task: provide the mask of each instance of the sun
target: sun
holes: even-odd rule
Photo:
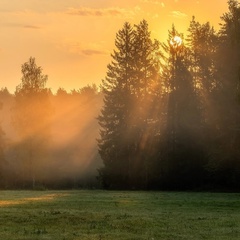
[[[174,47],[174,48],[178,47],[182,45],[182,41],[181,37],[177,36],[174,36],[170,41],[170,45]]]

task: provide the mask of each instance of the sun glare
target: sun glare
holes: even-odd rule
[[[177,47],[178,47],[182,45],[182,39],[178,36],[174,36],[170,41],[170,43],[174,48]]]

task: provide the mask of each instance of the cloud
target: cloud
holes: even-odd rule
[[[180,19],[187,17],[187,14],[184,13],[180,11],[171,11],[169,15],[169,16]]]
[[[8,27],[19,28],[30,29],[34,29],[38,30],[36,29],[41,29],[41,27],[36,25],[25,24],[13,23],[6,23],[6,26]]]
[[[68,52],[72,54],[78,54],[76,55],[86,56],[91,57],[89,56],[105,55],[109,55],[109,51],[106,50],[101,44],[97,43],[83,43],[66,40],[59,46],[62,49],[64,49]]]
[[[76,44],[75,47],[72,48],[72,51],[78,53],[80,55],[88,56],[101,55],[105,55],[109,54],[109,52],[103,48],[100,44],[96,43],[90,43],[88,44]]]
[[[95,55],[106,55],[107,53],[106,51],[93,49],[81,49],[80,52],[82,55],[90,56]]]
[[[103,9],[97,8],[87,8],[82,7],[78,8],[69,8],[67,12],[67,14],[71,15],[75,15],[83,17],[91,17],[89,16],[98,17],[129,17],[134,15],[137,9],[134,9],[134,11],[121,8],[107,8]]]
[[[150,4],[159,5],[162,7],[166,7],[165,6],[164,2],[157,0],[141,0],[141,2]]]
[[[22,28],[33,29],[41,29],[41,27],[34,25],[25,25],[21,27],[24,27]]]

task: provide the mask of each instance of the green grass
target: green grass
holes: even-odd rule
[[[22,240],[47,239],[62,240],[83,240],[87,239],[91,240],[118,239],[155,240],[204,239],[229,240],[240,239],[240,194],[226,193],[190,193],[168,192],[154,192],[90,191],[0,191],[0,240],[13,240],[17,239]]]

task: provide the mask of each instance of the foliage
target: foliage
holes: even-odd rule
[[[29,61],[22,65],[22,75],[21,84],[16,88],[15,97],[15,104],[13,110],[13,125],[19,137],[18,152],[18,156],[21,163],[18,169],[22,168],[23,180],[26,180],[26,184],[32,183],[33,188],[35,185],[35,181],[40,181],[41,177],[37,176],[42,170],[42,164],[45,158],[46,160],[47,147],[50,142],[50,138],[49,119],[51,115],[51,106],[49,101],[48,90],[45,86],[47,79],[47,75],[42,74],[42,68],[37,66],[34,58],[30,57]]]
[[[108,66],[107,77],[103,80],[104,106],[98,119],[101,129],[99,144],[99,151],[104,163],[104,168],[100,170],[100,177],[104,185],[110,187],[125,187],[131,188],[148,184],[148,164],[147,159],[149,152],[147,145],[151,143],[152,134],[154,130],[151,122],[155,122],[154,115],[154,95],[157,90],[158,84],[158,73],[159,65],[156,56],[158,49],[158,42],[151,41],[147,23],[144,19],[141,23],[133,28],[129,23],[125,23],[123,29],[117,33],[115,44],[117,48],[112,56],[113,60]]]
[[[237,99],[239,88],[239,51],[239,6],[237,1],[229,0],[229,13],[225,13],[222,18],[223,22],[221,29],[217,34],[209,22],[202,24],[197,21],[194,16],[191,20],[185,45],[184,37],[173,26],[169,33],[168,42],[160,44],[151,40],[146,20],[132,28],[127,22],[117,35],[116,40],[117,49],[112,56],[114,61],[108,66],[107,78],[103,81],[104,105],[99,120],[101,128],[101,138],[99,142],[99,150],[105,167],[100,170],[100,177],[105,187],[137,188],[192,189],[209,185],[238,188],[239,170],[239,128],[240,113]],[[160,53],[160,47],[164,53]],[[229,174],[232,178],[227,179]]]
[[[220,87],[215,98],[215,105],[217,110],[216,115],[218,118],[216,122],[215,139],[211,152],[210,166],[214,166],[213,162],[215,162],[215,166],[213,172],[214,179],[213,182],[217,184],[228,188],[232,187],[239,188],[240,170],[240,151],[239,153],[240,136],[239,132],[240,126],[240,107],[238,99],[240,58],[240,34],[239,30],[240,8],[238,1],[232,0],[228,1],[229,7],[229,12],[222,15],[222,23],[219,35],[219,43],[217,51],[218,61],[217,63],[218,79]]]

